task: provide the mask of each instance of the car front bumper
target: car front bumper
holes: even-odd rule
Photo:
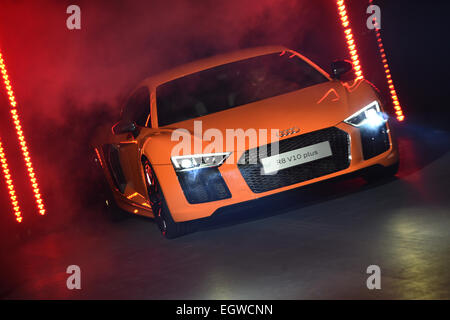
[[[238,164],[223,163],[217,170],[219,177],[224,183],[226,190],[222,186],[218,192],[223,194],[217,200],[195,203],[186,191],[186,182],[182,183],[171,165],[156,165],[155,170],[159,180],[174,221],[179,222],[199,219],[211,216],[221,208],[256,199],[326,180],[349,174],[367,168],[379,165],[386,167],[390,166],[398,162],[398,153],[396,144],[388,123],[386,123],[386,131],[387,141],[379,141],[382,137],[365,132],[359,128],[354,127],[344,123],[340,123],[333,128],[348,134],[348,146],[340,145],[340,148],[348,147],[348,165],[342,165],[345,159],[341,159],[341,164],[338,170],[330,173],[315,170],[317,175],[302,181],[305,177],[294,177],[277,184],[273,182],[275,178],[268,176],[264,179],[251,183]],[[308,164],[310,166],[319,163],[315,161]],[[288,137],[294,139],[302,135]],[[245,152],[236,155],[240,158]],[[211,189],[213,185],[205,187]]]

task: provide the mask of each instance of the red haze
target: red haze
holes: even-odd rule
[[[259,45],[280,44],[299,50],[326,68],[331,59],[345,56],[345,49],[339,40],[341,36],[335,8],[329,1],[273,0],[218,0],[102,1],[23,1],[3,0],[0,5],[0,43],[15,91],[24,128],[43,193],[47,196],[48,216],[58,217],[57,222],[67,222],[67,217],[83,211],[85,203],[80,201],[86,193],[95,195],[96,191],[86,187],[90,183],[85,168],[89,152],[88,145],[91,133],[101,121],[118,116],[120,101],[138,81],[158,71],[192,60],[221,52]],[[66,25],[66,8],[74,3],[81,8],[81,30],[67,30]],[[2,128],[7,128],[8,119],[1,117]],[[335,48],[337,52],[331,52],[330,47]]]

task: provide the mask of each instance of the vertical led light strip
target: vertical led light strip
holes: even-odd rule
[[[376,28],[375,31],[378,45],[378,49],[381,57],[384,70],[390,95],[392,100],[395,111],[396,117],[398,121],[403,121],[405,117],[401,108],[395,88],[392,78],[386,55],[384,47],[382,41],[381,36],[380,29]],[[369,3],[372,4],[374,0],[369,0]]]
[[[4,177],[8,191],[12,206],[17,222],[22,222],[22,216],[18,202],[13,181],[11,175],[10,170],[9,170],[7,161],[2,144],[1,139],[0,141],[0,160]]]
[[[23,133],[17,109],[17,105],[11,83],[9,79],[4,61],[0,51],[0,69],[4,82],[10,105],[11,109],[10,111],[13,122],[15,126],[16,132],[22,152],[26,167],[33,191],[38,211],[40,215],[44,215],[46,211],[41,196],[31,159],[26,143]]]
[[[343,27],[348,48],[355,72],[355,74],[357,79],[362,79],[364,78],[361,67],[354,37],[353,36],[345,5],[344,0],[339,0],[335,3],[337,3],[340,19]]]

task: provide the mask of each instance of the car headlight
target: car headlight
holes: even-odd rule
[[[383,124],[387,121],[387,114],[382,113],[378,102],[374,101],[369,104],[343,121],[346,123],[352,125],[356,127],[367,126],[367,127],[376,128]]]
[[[192,170],[211,167],[217,167],[221,165],[229,156],[232,152],[226,152],[224,153],[200,154],[196,155],[176,156],[171,157],[171,160],[174,167],[175,171],[183,171]]]

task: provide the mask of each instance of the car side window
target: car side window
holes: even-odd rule
[[[139,126],[145,126],[148,117],[150,112],[150,98],[149,91],[147,87],[142,87],[137,90],[128,100],[125,105],[122,112],[122,119],[127,120],[133,121]]]

